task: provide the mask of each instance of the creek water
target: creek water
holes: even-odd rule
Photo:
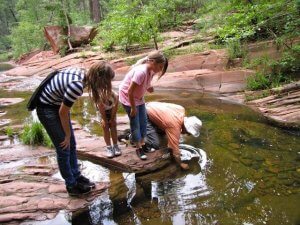
[[[0,61],[0,75],[2,71],[5,71],[13,68],[15,66],[10,65],[12,64],[6,63],[1,63]]]
[[[299,132],[281,129],[270,125],[258,114],[246,106],[223,100],[217,97],[196,92],[178,91],[159,91],[146,97],[146,101],[160,101],[176,103],[185,107],[188,115],[196,115],[203,121],[200,137],[184,136],[183,142],[206,151],[207,163],[192,161],[190,171],[181,171],[176,165],[172,165],[159,171],[142,176],[112,171],[86,161],[81,162],[85,175],[95,181],[108,181],[112,184],[109,189],[97,198],[93,202],[87,209],[72,213],[60,212],[54,220],[35,223],[21,223],[28,224],[115,224],[179,225],[184,224],[241,224],[245,225],[256,224],[291,224],[295,225],[300,224],[300,143]],[[83,98],[74,105],[72,112],[72,119],[78,120],[84,128],[95,135],[101,135],[101,130],[98,123],[93,122],[97,115],[88,98]],[[6,108],[7,112],[6,117],[11,119],[13,124],[21,123],[29,115],[25,110],[25,102]],[[28,93],[14,93],[0,92],[0,97],[7,97],[11,96],[28,98]]]

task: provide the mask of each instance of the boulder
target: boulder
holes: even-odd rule
[[[70,40],[73,48],[74,47],[78,47],[82,45],[83,44],[87,44],[91,42],[93,40],[97,33],[96,28],[87,26],[80,27],[78,26],[71,26],[70,29]],[[62,36],[67,36],[68,32],[67,30],[60,26],[46,26],[48,27],[44,27],[44,33],[46,38],[49,42],[51,46],[54,53],[58,53],[62,47],[67,46],[66,40]]]

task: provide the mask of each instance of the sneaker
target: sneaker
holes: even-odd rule
[[[94,186],[96,186],[94,182],[92,182],[87,178],[82,175],[81,175],[77,178],[77,182],[83,185],[85,185],[91,187],[92,189],[96,187]]]
[[[114,145],[113,147],[115,156],[120,156],[122,154],[121,151],[121,150],[118,145]]]
[[[69,195],[70,196],[79,196],[87,194],[91,192],[91,187],[85,185],[79,184],[81,183],[77,183],[73,186],[67,186],[67,188],[66,188]]]
[[[151,153],[155,151],[155,149],[149,146],[148,147],[145,143],[145,145],[142,145],[142,148],[145,153]]]
[[[115,156],[113,147],[111,146],[107,146],[106,149],[106,156],[109,158],[113,158]]]
[[[128,136],[129,143],[132,145],[136,145],[135,144],[132,140],[132,136],[131,132]]]
[[[136,153],[139,158],[143,160],[146,160],[147,158],[147,157],[144,152],[142,148],[138,148],[137,150],[136,148]]]

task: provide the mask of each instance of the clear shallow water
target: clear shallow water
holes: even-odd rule
[[[84,170],[87,176],[95,180],[111,181],[111,187],[102,195],[94,201],[86,211],[69,214],[58,215],[62,224],[147,224],[151,225],[164,224],[270,224],[300,224],[300,212],[299,208],[300,196],[300,150],[299,146],[300,142],[299,133],[284,130],[268,125],[262,117],[245,106],[235,104],[197,93],[179,92],[168,91],[148,96],[147,101],[156,100],[178,103],[186,108],[188,115],[197,115],[203,122],[200,138],[184,137],[184,142],[206,151],[208,160],[207,164],[201,169],[197,161],[191,164],[191,170],[187,172],[182,171],[174,165],[152,174],[136,177],[132,174],[123,174],[107,170],[99,166],[92,170],[87,169],[95,166],[87,166]],[[73,113],[73,118],[77,119],[87,130],[96,135],[101,135],[101,130],[98,123],[92,122],[97,116],[94,109],[87,98],[76,103]],[[22,103],[13,110],[20,110],[20,115],[15,117],[9,112],[5,115],[17,122],[25,118],[26,114],[19,108]],[[45,224],[59,224],[49,221]]]
[[[6,63],[1,63],[0,61],[0,73],[7,70],[12,69],[14,66],[10,64]]]

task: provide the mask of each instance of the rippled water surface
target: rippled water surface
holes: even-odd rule
[[[297,132],[279,129],[270,125],[258,114],[247,107],[198,93],[165,91],[147,96],[147,102],[152,100],[171,102],[183,105],[186,109],[188,115],[197,115],[203,122],[200,138],[183,137],[184,143],[203,149],[206,153],[208,161],[200,167],[199,162],[192,161],[190,170],[186,172],[181,171],[175,164],[154,173],[142,176],[114,172],[88,162],[82,162],[84,173],[94,181],[111,181],[111,187],[93,202],[87,210],[70,214],[60,213],[55,219],[44,224],[146,224],[150,225],[169,224],[177,225],[186,224],[241,224],[245,225],[254,224],[300,224],[300,147],[300,136]],[[84,98],[77,102],[72,113],[74,118],[80,122],[87,130],[96,135],[101,135],[101,130],[97,122],[98,118],[94,109],[90,104],[88,99]],[[21,113],[24,119],[26,113]],[[8,113],[11,118],[14,114]],[[15,120],[21,120],[20,116]],[[18,105],[16,110],[20,110]]]

